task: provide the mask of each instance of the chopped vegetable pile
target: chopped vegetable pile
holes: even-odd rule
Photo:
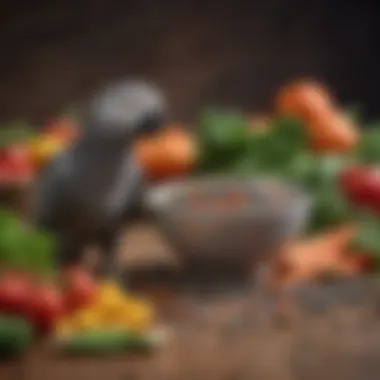
[[[153,309],[148,303],[136,299],[130,295],[124,293],[116,284],[110,283],[105,283],[99,286],[90,303],[85,306],[75,310],[58,321],[57,328],[57,334],[63,336],[81,332],[87,332],[100,329],[112,330],[112,329],[137,332],[142,332],[153,327],[154,315]]]
[[[61,349],[70,354],[101,354],[109,354],[130,349],[146,350],[155,347],[155,341],[152,337],[154,322],[154,312],[152,306],[148,302],[136,299],[130,295],[123,293],[115,283],[105,283],[99,286],[90,303],[73,311],[59,319],[56,328],[56,335]]]
[[[47,122],[41,129],[41,132],[38,133],[33,130],[29,124],[23,121],[17,121],[0,130],[0,184],[5,185],[14,185],[28,183],[32,181],[37,171],[50,160],[64,149],[75,137],[78,131],[78,124],[70,117],[65,115]]]
[[[361,272],[375,267],[380,255],[380,242],[375,233],[380,222],[380,171],[377,167],[380,163],[380,126],[374,125],[366,126],[360,125],[360,114],[356,106],[344,110],[328,89],[315,81],[304,80],[294,82],[280,89],[274,100],[274,111],[271,116],[255,119],[235,110],[215,107],[206,109],[200,116],[193,135],[177,125],[169,127],[158,139],[138,145],[137,156],[152,179],[163,179],[181,175],[209,175],[219,173],[240,177],[271,176],[294,183],[311,195],[313,203],[305,244],[298,245],[294,251],[306,250],[305,256],[317,255],[322,246],[314,243],[314,238],[318,241],[327,234],[335,234],[343,225],[351,224],[355,226],[355,234],[346,239],[346,244],[340,246],[341,259],[337,260],[336,249],[319,255],[324,258],[331,254],[330,267],[351,267],[345,273]],[[320,260],[310,260],[317,269],[306,271],[312,277],[321,272]],[[292,266],[303,265],[302,260],[293,259]],[[330,260],[325,260],[325,267]]]
[[[154,323],[154,315],[152,307],[146,302],[125,293],[114,284],[98,285],[88,273],[80,269],[73,268],[61,273],[57,272],[54,264],[55,240],[48,234],[24,223],[10,212],[2,211],[0,215],[0,355],[17,356],[26,352],[33,340],[34,336],[56,331],[57,342],[70,352],[74,351],[78,353],[82,340],[82,334],[98,337],[97,331],[110,332],[116,329],[124,338],[122,344],[116,345],[119,349],[148,348],[154,346],[149,337]],[[73,343],[75,348],[69,349]]]
[[[287,270],[287,277],[292,279],[313,278],[330,267],[331,271],[356,273],[375,268],[380,256],[380,239],[376,236],[380,226],[380,172],[378,168],[380,157],[377,140],[380,144],[380,126],[375,125],[359,128],[360,122],[356,110],[343,110],[325,87],[311,81],[301,81],[289,85],[280,90],[275,98],[275,114],[256,124],[242,113],[231,110],[216,108],[207,109],[201,114],[195,136],[199,152],[196,164],[196,173],[208,174],[221,173],[233,176],[272,176],[297,184],[312,196],[313,206],[307,234],[305,242],[296,243],[287,248],[287,266],[292,265],[297,270]],[[346,236],[345,243],[340,245],[339,250],[315,242],[327,240],[327,234],[333,234],[349,222],[355,226],[355,233]],[[298,255],[301,250],[306,253]]]

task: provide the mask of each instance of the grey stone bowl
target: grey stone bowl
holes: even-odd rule
[[[204,271],[208,274],[217,273],[230,273],[236,270],[240,275],[254,271],[256,266],[270,258],[279,248],[283,242],[301,233],[308,221],[311,203],[310,198],[303,192],[291,184],[268,178],[239,179],[227,177],[201,177],[167,183],[156,186],[147,191],[144,203],[148,211],[153,214],[160,230],[174,249],[181,263],[188,268],[193,268],[197,271]],[[226,201],[218,196],[230,197]]]

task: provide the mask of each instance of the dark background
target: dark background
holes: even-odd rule
[[[107,80],[128,74],[141,74],[156,81],[163,86],[172,102],[175,118],[189,119],[201,104],[208,103],[239,104],[252,110],[266,110],[270,105],[270,100],[278,86],[292,77],[311,75],[328,82],[344,103],[361,102],[367,106],[369,116],[377,116],[380,103],[378,88],[380,82],[379,63],[379,10],[380,2],[365,0],[251,0],[187,1],[176,0],[148,1],[96,0],[18,1],[1,0],[0,5],[0,119],[26,116],[36,118],[43,117],[82,97]]]

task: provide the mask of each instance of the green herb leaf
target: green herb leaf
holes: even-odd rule
[[[28,140],[32,138],[35,134],[33,130],[28,122],[23,120],[19,120],[8,124],[0,129],[0,148],[5,148],[11,144],[23,142]]]
[[[222,110],[218,108],[209,108],[202,113],[198,124],[197,134],[198,144],[200,148],[200,155],[198,165],[198,169],[202,171],[219,170],[233,165],[237,160],[239,160],[246,149],[248,140],[248,126],[244,115],[237,112]]]
[[[280,173],[286,171],[289,166],[297,155],[301,154],[306,150],[307,144],[307,138],[305,129],[300,121],[296,119],[288,117],[281,117],[283,118],[274,119],[265,133],[260,133],[255,136],[254,145],[251,140],[249,153],[257,166],[264,170]]]
[[[42,275],[50,273],[53,269],[53,256],[55,252],[55,239],[51,236],[42,231],[38,231],[34,227],[25,225],[13,214],[5,210],[0,211],[0,263],[2,267],[27,270],[38,275]]]
[[[355,238],[352,243],[352,247],[353,249],[371,254],[380,258],[380,237],[379,233],[380,229],[380,218],[372,213],[365,213],[358,216],[357,221],[357,233]]]
[[[362,134],[360,141],[354,153],[354,157],[359,163],[366,164],[380,164],[380,148],[379,150],[380,142],[380,123],[375,123],[366,127]]]

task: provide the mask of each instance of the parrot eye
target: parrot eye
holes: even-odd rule
[[[165,125],[166,121],[166,117],[163,112],[152,112],[143,118],[141,122],[140,121],[136,127],[137,136],[138,135],[149,135],[153,134],[158,131]]]

